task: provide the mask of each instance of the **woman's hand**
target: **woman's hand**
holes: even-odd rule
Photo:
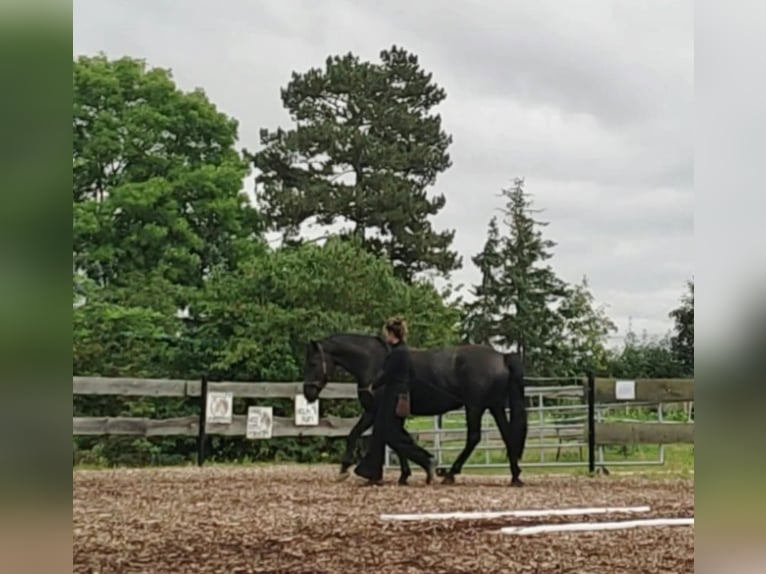
[[[395,414],[400,418],[406,418],[410,416],[410,398],[409,393],[402,393],[398,395],[398,400],[396,405]]]

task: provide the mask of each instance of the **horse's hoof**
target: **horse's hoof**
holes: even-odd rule
[[[398,485],[401,486],[408,486],[408,483],[407,479],[399,479],[398,481]]]
[[[524,486],[524,482],[521,479],[517,478],[513,478],[511,482],[511,486],[514,487],[520,487]]]
[[[430,486],[433,482],[435,473],[437,476],[438,474],[437,462],[432,458],[427,467],[425,468],[426,472],[426,484]]]
[[[455,479],[454,475],[448,474],[444,474],[443,477],[442,484],[449,485],[455,484]]]
[[[342,482],[346,480],[350,477],[350,473],[347,471],[342,471],[337,475],[336,480],[336,482]]]

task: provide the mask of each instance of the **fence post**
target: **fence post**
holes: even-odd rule
[[[595,426],[595,377],[593,373],[589,371],[587,378],[587,422],[588,444],[588,466],[590,475],[595,473],[595,457],[596,453]]]
[[[199,426],[198,429],[198,441],[197,464],[200,468],[203,466],[205,458],[206,426],[206,411],[207,405],[208,383],[207,376],[203,375],[201,379],[200,400]]]

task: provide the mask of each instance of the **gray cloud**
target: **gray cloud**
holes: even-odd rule
[[[636,329],[662,334],[670,325],[666,313],[675,305],[693,271],[691,248],[694,233],[692,119],[693,87],[692,2],[544,2],[524,3],[484,0],[473,4],[392,0],[380,4],[367,0],[254,2],[231,0],[216,7],[208,2],[80,0],[74,4],[74,54],[104,51],[111,57],[126,55],[146,58],[151,66],[171,67],[178,84],[186,90],[201,85],[222,110],[239,119],[242,146],[258,148],[258,129],[288,124],[278,95],[293,71],[322,66],[327,55],[352,51],[364,58],[376,59],[380,50],[397,43],[420,55],[421,63],[447,91],[448,97],[439,111],[454,141],[451,153],[455,165],[439,179],[434,190],[447,196],[447,206],[436,219],[437,228],[457,228],[456,245],[467,264],[454,278],[468,285],[478,279],[469,257],[482,248],[487,222],[501,202],[496,193],[514,177],[522,175],[549,225],[545,233],[558,242],[553,265],[570,282],[586,274],[598,299],[606,304],[624,332],[630,316]]]

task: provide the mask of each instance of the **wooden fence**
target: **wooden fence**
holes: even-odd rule
[[[73,377],[73,395],[105,395],[147,397],[190,397],[199,399],[200,415],[160,419],[137,417],[73,417],[73,435],[196,436],[200,439],[199,463],[204,460],[204,435],[245,436],[247,416],[234,414],[230,424],[217,424],[206,421],[206,397],[211,391],[230,392],[236,398],[265,399],[292,399],[302,392],[302,383],[242,382],[213,382],[186,380],[85,377]],[[544,392],[553,396],[581,397],[588,408],[587,424],[573,432],[585,434],[592,453],[596,445],[693,443],[694,423],[620,422],[596,422],[595,405],[624,403],[640,406],[694,401],[693,379],[637,379],[631,382],[631,398],[620,397],[616,379],[590,379],[582,386],[555,387],[533,382],[529,387],[530,392]],[[358,419],[326,416],[313,426],[300,426],[291,417],[273,417],[272,437],[345,437]],[[322,400],[344,399],[357,400],[356,384],[331,382],[322,390]],[[464,431],[457,431],[455,436],[464,436]],[[561,430],[554,432],[560,440]],[[454,433],[446,430],[440,433]]]

